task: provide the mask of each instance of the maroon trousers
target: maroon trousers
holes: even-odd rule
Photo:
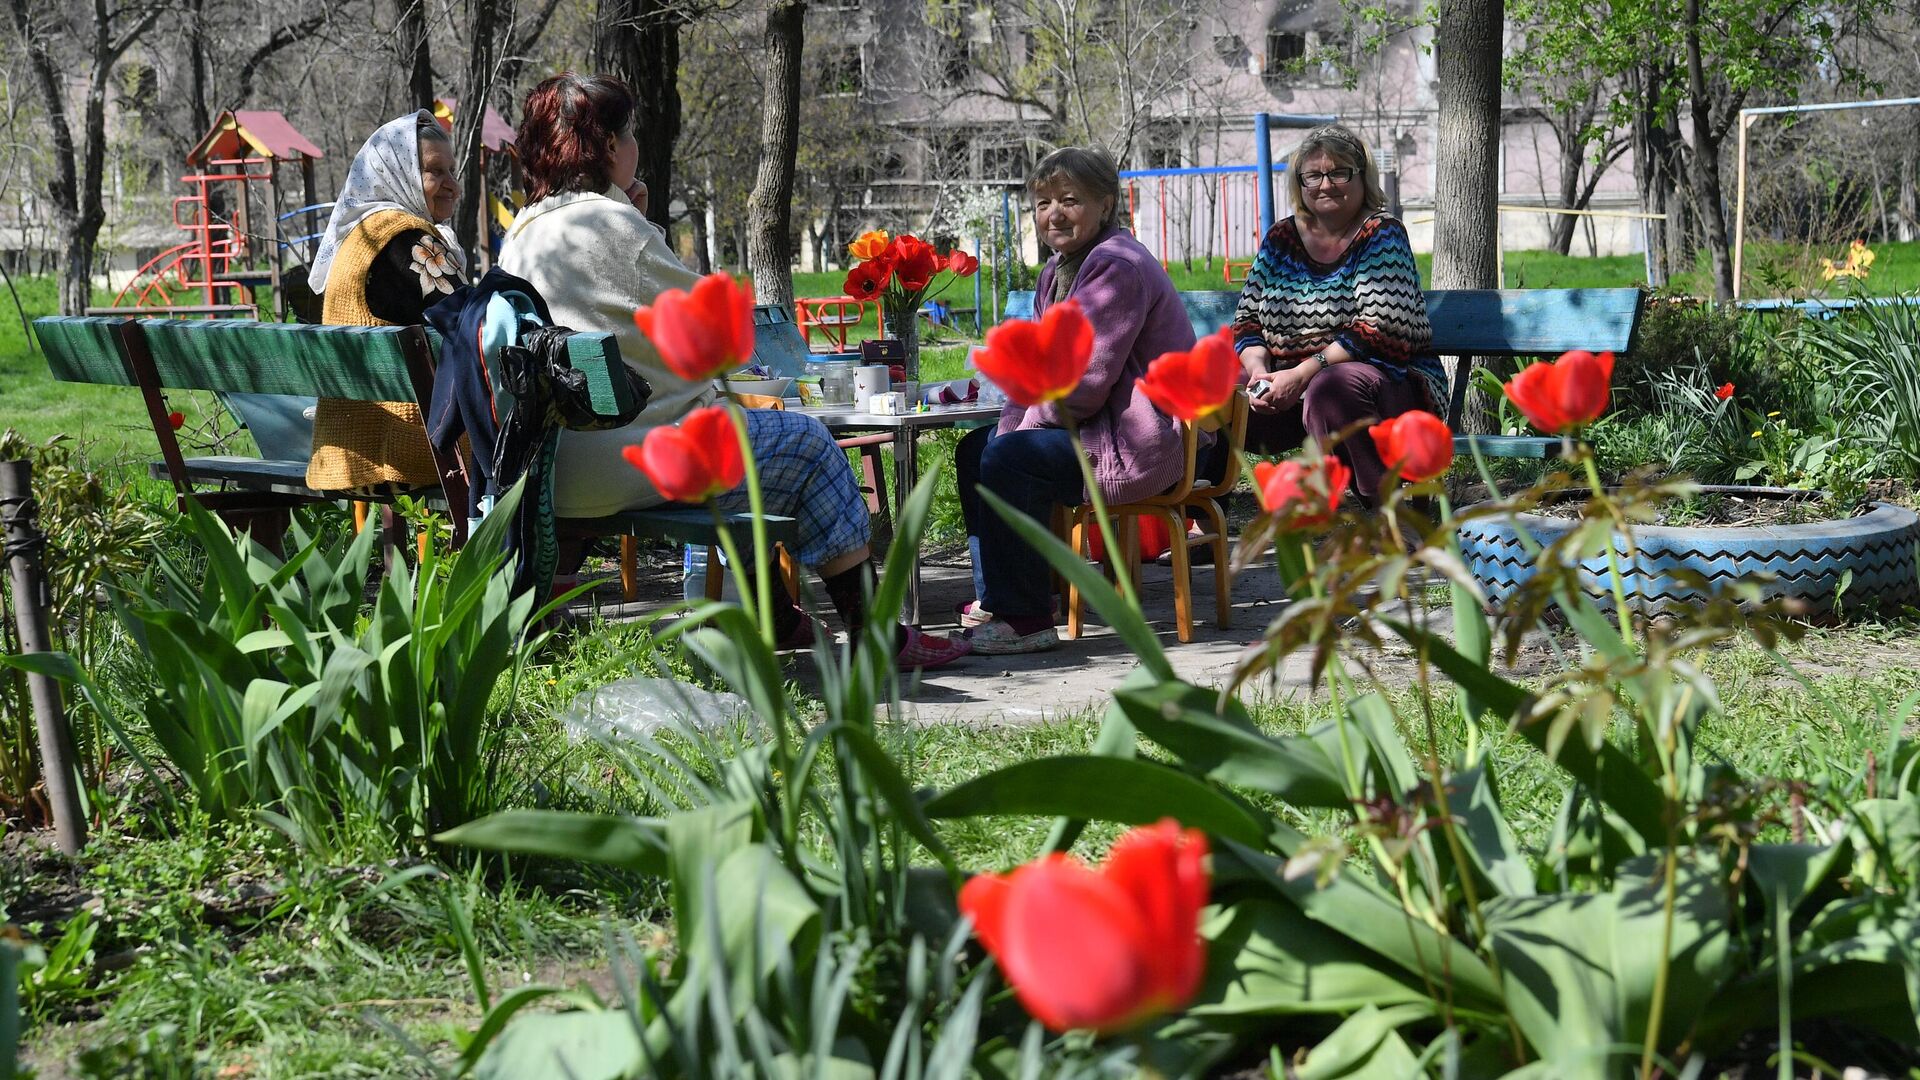
[[[1281,413],[1250,411],[1245,450],[1254,454],[1281,455],[1302,447],[1310,434],[1322,447],[1340,430],[1357,421],[1378,421],[1430,406],[1418,375],[1409,373],[1397,382],[1371,363],[1350,361],[1329,366],[1311,379],[1300,403]],[[1387,471],[1372,439],[1364,429],[1355,431],[1333,451],[1352,472],[1351,491],[1364,506],[1376,506],[1378,491]]]

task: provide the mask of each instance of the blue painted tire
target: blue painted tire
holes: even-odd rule
[[[1849,518],[1783,526],[1706,528],[1646,526],[1635,529],[1636,557],[1628,564],[1623,544],[1616,538],[1629,604],[1648,614],[1671,613],[1701,603],[1707,596],[1672,576],[1676,570],[1690,570],[1718,588],[1760,574],[1774,575],[1761,589],[1761,599],[1792,598],[1804,602],[1810,613],[1831,613],[1843,576],[1852,574],[1843,602],[1847,608],[1912,605],[1920,601],[1920,567],[1916,563],[1916,545],[1920,543],[1920,517],[1906,508],[1877,502],[1869,512]],[[1576,523],[1570,520],[1523,513],[1504,518],[1469,521],[1458,528],[1464,562],[1497,607],[1534,573],[1534,565],[1515,532],[1524,527],[1543,546],[1569,533]],[[1581,560],[1580,577],[1584,590],[1604,607],[1612,608],[1608,560],[1603,553]]]

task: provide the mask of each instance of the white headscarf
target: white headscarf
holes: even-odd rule
[[[333,208],[329,223],[309,272],[309,286],[315,294],[324,293],[330,268],[339,248],[360,221],[372,213],[396,209],[429,221],[433,220],[421,180],[418,128],[425,122],[436,122],[430,112],[422,110],[389,121],[374,132],[356,154]],[[436,223],[460,269],[464,272],[464,253],[452,229]]]

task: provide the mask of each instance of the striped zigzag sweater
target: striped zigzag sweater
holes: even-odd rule
[[[1268,233],[1249,271],[1232,326],[1236,351],[1263,344],[1272,352],[1275,368],[1290,367],[1335,342],[1399,381],[1411,370],[1422,378],[1434,412],[1444,415],[1447,392],[1445,371],[1429,348],[1432,336],[1414,258],[1404,225],[1387,213],[1377,212],[1365,221],[1344,254],[1332,264],[1317,263],[1307,252],[1291,216],[1277,223]]]

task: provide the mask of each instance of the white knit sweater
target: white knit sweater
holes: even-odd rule
[[[604,193],[572,192],[553,195],[521,211],[507,235],[500,259],[501,268],[530,282],[544,298],[556,325],[615,334],[622,358],[651,384],[653,394],[645,410],[627,427],[607,431],[561,432],[555,465],[555,513],[563,517],[591,517],[657,505],[663,501],[644,476],[621,458],[622,447],[639,443],[650,428],[674,422],[716,395],[710,382],[687,382],[669,372],[636,326],[632,314],[669,288],[689,289],[699,277],[676,259],[660,230],[637,211],[619,190]]]

